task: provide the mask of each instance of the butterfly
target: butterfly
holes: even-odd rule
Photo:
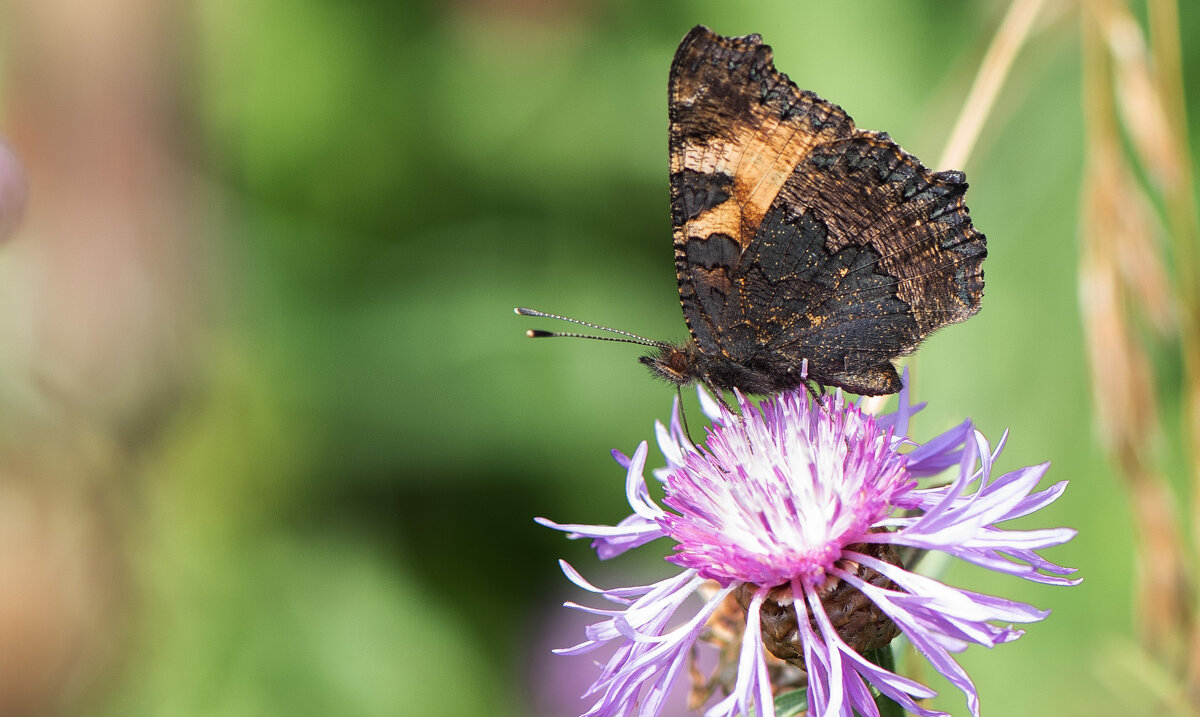
[[[684,37],[671,64],[669,84],[670,195],[676,277],[690,340],[680,344],[649,340],[626,332],[529,309],[516,309],[519,314],[563,319],[624,335],[610,340],[647,344],[657,350],[638,359],[659,377],[678,386],[700,381],[718,394],[735,388],[749,394],[771,394],[806,386],[834,386],[859,395],[888,395],[902,388],[893,360],[913,352],[932,332],[975,315],[981,306],[986,238],[973,227],[964,199],[967,184],[961,171],[931,172],[884,133],[858,129],[842,108],[798,87],[774,67],[771,48],[757,35],[727,38],[699,25]],[[579,335],[531,330],[530,336]]]

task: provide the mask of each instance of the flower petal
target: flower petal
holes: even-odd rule
[[[956,588],[848,547],[858,543],[887,543],[943,552],[988,569],[1042,583],[1074,585],[1073,570],[1044,559],[1036,551],[1065,543],[1076,535],[1070,528],[1005,530],[999,524],[1037,512],[1063,495],[1064,482],[1037,492],[1049,464],[1029,466],[994,477],[994,468],[1009,436],[1006,431],[994,448],[969,420],[922,444],[908,436],[910,419],[922,406],[913,406],[905,386],[896,412],[877,419],[848,404],[840,391],[815,401],[803,390],[778,395],[756,405],[738,391],[733,392],[738,414],[699,388],[701,407],[712,423],[703,446],[694,446],[682,429],[677,399],[669,426],[656,424],[654,433],[667,466],[653,471],[666,490],[661,506],[651,499],[645,477],[648,443],[642,442],[631,458],[614,451],[614,457],[626,472],[626,496],[634,513],[612,527],[537,521],[574,538],[591,538],[600,558],[609,558],[663,536],[676,543],[668,561],[687,568],[675,576],[649,585],[605,590],[593,586],[565,562],[562,570],[572,582],[618,606],[605,609],[566,604],[598,618],[585,629],[585,641],[559,652],[580,655],[615,642],[616,648],[587,694],[596,700],[586,715],[658,714],[690,651],[721,602],[733,589],[753,584],[732,692],[707,712],[712,717],[775,711],[761,633],[762,607],[772,586],[790,585],[808,680],[809,713],[814,717],[878,716],[871,686],[909,712],[928,717],[944,714],[916,704],[934,694],[929,688],[871,663],[849,647],[834,628],[816,588],[840,579],[858,591],[888,616],[937,671],[964,693],[972,715],[979,715],[979,702],[973,682],[952,655],[974,644],[992,647],[1021,637],[1014,624],[1038,622],[1050,613],[1023,603]],[[671,628],[681,608],[708,578],[722,585],[697,612]],[[892,581],[892,589],[877,587],[845,568],[847,560],[876,571]],[[956,467],[948,484],[919,487],[916,480]]]

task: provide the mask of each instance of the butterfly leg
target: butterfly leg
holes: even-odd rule
[[[683,431],[688,440],[694,446],[696,445],[695,441],[691,436],[682,399],[682,383],[677,386],[677,395],[679,403],[679,409]]]
[[[727,401],[723,390],[719,389],[712,384],[706,381],[705,384],[709,391],[725,409],[725,410],[731,414],[738,415],[741,411],[735,411]]]
[[[820,403],[825,394],[825,386],[815,382],[807,378],[803,381],[803,385],[815,402]]]

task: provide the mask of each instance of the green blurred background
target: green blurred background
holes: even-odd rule
[[[175,715],[561,715],[583,711],[573,692],[595,674],[589,658],[546,658],[547,649],[583,639],[561,602],[588,597],[566,584],[555,561],[563,556],[602,585],[669,572],[650,549],[606,565],[531,519],[606,523],[628,514],[611,447],[631,452],[668,413],[673,393],[636,364],[637,348],[580,341],[526,342],[525,328],[554,326],[513,316],[513,306],[534,306],[669,340],[685,336],[671,264],[666,137],[666,75],[677,41],[698,22],[725,34],[763,33],[782,71],[934,164],[1007,3],[770,1],[468,0],[390,4],[325,0],[213,0],[161,8],[127,2],[52,11],[34,2],[12,2],[2,11],[5,133],[31,175],[28,221],[0,259],[3,279],[3,409],[10,495],[42,507],[18,515],[50,516],[29,562],[49,598],[27,600],[42,627],[7,639],[7,685],[34,693],[5,714]],[[1050,588],[952,565],[947,580],[1055,610],[1017,643],[961,657],[979,686],[985,714],[1108,715],[1129,690],[1124,665],[1133,652],[1132,543],[1125,493],[1095,440],[1077,296],[1077,207],[1083,163],[1079,23],[1069,3],[1050,3],[1014,68],[966,169],[972,218],[989,239],[986,298],[980,315],[929,340],[914,363],[916,399],[930,402],[913,429],[926,438],[970,415],[993,441],[1012,429],[1002,469],[1052,460],[1049,480],[1071,480],[1067,495],[1033,522],[1078,527],[1079,538],[1048,556],[1086,577],[1077,589]],[[1181,3],[1186,79],[1200,60],[1200,5]],[[963,696],[939,682],[937,706],[963,715]],[[16,568],[5,573],[6,592],[22,593],[32,579]],[[129,55],[100,82],[103,52]],[[57,646],[40,678],[29,677],[47,643]],[[1174,388],[1160,385],[1166,417],[1178,414]]]

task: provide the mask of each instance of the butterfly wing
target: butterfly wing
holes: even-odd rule
[[[851,135],[854,125],[840,108],[798,88],[773,68],[771,51],[757,35],[729,39],[697,26],[681,42],[672,64],[669,84],[671,201],[676,268],[685,319],[701,351],[713,354],[731,346],[723,337],[722,315],[731,291],[731,271],[739,256],[750,246],[758,226],[795,168],[818,144]]]
[[[732,362],[762,377],[757,386],[777,391],[797,385],[803,359],[813,380],[863,394],[892,393],[901,387],[891,359],[911,352],[933,330],[976,314],[982,294],[985,238],[973,228],[962,198],[967,185],[959,172],[931,173],[884,134],[857,130],[842,109],[798,88],[772,67],[770,50],[755,36],[727,39],[697,27],[681,44],[671,72],[671,169],[676,266],[685,318],[700,351]]]

